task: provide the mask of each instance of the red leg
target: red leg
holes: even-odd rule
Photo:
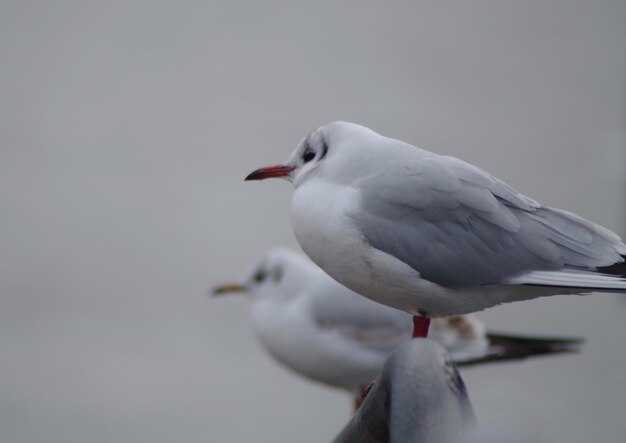
[[[412,338],[424,337],[423,338],[428,336],[429,327],[431,322],[430,318],[423,316],[413,316],[413,325],[414,325]]]

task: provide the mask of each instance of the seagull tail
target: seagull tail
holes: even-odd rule
[[[622,278],[626,278],[626,255],[621,253],[622,262],[617,262],[609,266],[605,266],[603,267],[597,268],[597,272],[610,275],[617,276]]]
[[[568,289],[578,289],[576,293],[601,292],[616,292],[621,293],[626,292],[626,255],[620,253],[620,260],[610,265],[596,268],[592,270],[587,270],[571,268],[557,271],[532,271],[513,278],[508,281],[508,283],[535,286],[554,287]]]
[[[520,360],[532,357],[551,354],[572,353],[576,353],[580,352],[585,340],[581,338],[547,337],[532,337],[520,335],[513,335],[493,333],[488,333],[489,347],[488,353],[484,356],[456,363],[460,366],[470,366],[483,363],[492,362],[501,362],[513,360]]]

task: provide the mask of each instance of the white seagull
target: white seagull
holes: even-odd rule
[[[411,315],[362,297],[336,282],[304,256],[285,248],[274,248],[263,256],[243,282],[220,286],[214,289],[214,294],[243,293],[252,299],[252,324],[255,333],[266,350],[279,362],[293,371],[315,381],[351,391],[358,400],[363,389],[379,374],[387,357],[394,348],[411,339]],[[428,337],[444,346],[456,362],[463,365],[524,358],[534,355],[576,351],[582,340],[557,338],[535,338],[487,333],[485,326],[473,316],[464,316],[435,319]]]
[[[502,303],[560,294],[583,294],[597,291],[626,292],[626,246],[615,233],[566,211],[543,206],[478,168],[454,157],[439,155],[381,135],[365,127],[353,123],[333,122],[314,131],[304,138],[285,163],[256,170],[247,176],[246,181],[282,176],[296,187],[292,202],[292,223],[296,238],[307,255],[337,281],[364,296],[415,315],[415,335],[426,336],[430,318],[471,313]]]

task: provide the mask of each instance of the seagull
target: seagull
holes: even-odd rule
[[[439,155],[382,135],[355,123],[333,122],[314,131],[303,139],[285,163],[258,169],[247,175],[246,181],[280,177],[292,182],[295,188],[291,206],[292,226],[300,246],[313,261],[337,281],[363,296],[414,315],[414,336],[427,336],[431,318],[472,313],[503,303],[561,294],[585,294],[593,292],[626,292],[626,246],[615,233],[569,212],[543,206],[484,171],[455,157]]]
[[[362,406],[336,438],[334,443],[384,443],[457,443],[474,431],[476,424],[475,415],[464,383],[458,371],[444,349],[438,343],[425,339],[418,339],[406,342],[397,348],[389,357],[385,364],[380,376],[364,400]]]
[[[254,331],[264,348],[279,362],[293,371],[309,379],[352,392],[358,405],[363,389],[380,373],[385,360],[393,349],[411,338],[412,323],[410,314],[367,299],[339,284],[303,255],[286,248],[272,248],[258,261],[243,282],[219,286],[212,291],[216,295],[239,293],[247,295],[252,299],[252,323]],[[580,339],[548,338],[536,338],[489,333],[482,322],[473,316],[465,315],[455,317],[434,319],[429,338],[443,345],[457,363],[468,366],[487,362],[520,359],[535,355],[576,351],[581,343]]]

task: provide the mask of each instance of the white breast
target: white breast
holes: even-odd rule
[[[252,312],[253,326],[258,337],[265,348],[280,363],[299,374],[318,382],[352,391],[369,383],[377,375],[387,355],[341,337],[341,331],[321,327],[311,317],[307,297],[299,297],[290,301],[266,299],[255,302]]]
[[[343,275],[348,277],[356,273],[360,273],[364,260],[365,246],[358,231],[347,215],[357,205],[358,197],[355,190],[346,186],[339,186],[311,180],[297,188],[293,196],[291,209],[292,223],[295,235],[302,248],[315,263],[328,273],[332,275]],[[365,274],[359,278],[368,278]]]
[[[391,256],[375,249],[365,242],[350,215],[358,211],[359,200],[358,191],[348,186],[342,186],[311,180],[297,188],[292,201],[292,222],[295,235],[303,250],[315,263],[336,280],[358,293],[379,302],[413,313],[417,313],[416,302],[421,280],[418,273],[407,265]]]

